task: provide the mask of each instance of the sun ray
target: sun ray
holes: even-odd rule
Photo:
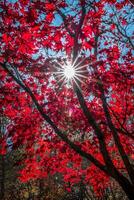
[[[77,68],[80,64],[81,66],[81,62],[82,64],[87,58],[86,56],[84,59],[80,61],[76,66],[75,64],[75,68]]]
[[[63,76],[58,80],[58,83],[62,81],[62,80],[66,78]]]
[[[78,88],[81,90],[80,86],[79,85],[75,79],[76,78],[73,79]]]
[[[64,76],[64,72],[62,71],[57,71],[52,73],[57,74],[63,74]]]
[[[75,69],[81,69],[86,67],[90,65],[88,64],[84,64],[86,65],[79,66],[75,66]]]
[[[65,86],[73,85],[74,82],[77,86],[78,87],[80,87],[80,83],[81,83],[85,84],[86,83],[82,80],[87,78],[88,77],[84,74],[88,72],[89,71],[85,68],[90,65],[89,64],[85,64],[84,66],[84,60],[87,58],[82,59],[78,64],[78,60],[80,57],[80,52],[75,59],[74,62],[69,61],[71,60],[66,60],[62,61],[62,64],[58,62],[55,62],[57,66],[53,66],[56,68],[56,71],[52,73],[56,76],[54,77],[58,77],[58,78],[57,82],[61,82],[60,88],[61,87],[65,84],[67,85]]]
[[[73,68],[74,67],[79,57],[80,53],[79,53],[72,64]]]
[[[65,75],[63,74],[53,74],[57,77],[63,77]]]
[[[64,79],[60,87],[62,88],[62,87],[66,82],[68,80]]]
[[[63,65],[58,62],[55,61],[55,63],[61,67],[62,69],[63,67]]]
[[[78,76],[83,78],[87,78],[87,76],[80,74],[76,74],[76,77],[78,77]]]
[[[77,76],[76,78],[75,76],[75,81],[77,78],[78,81],[84,84],[85,84],[85,82]]]
[[[87,70],[76,70],[76,73],[82,73],[87,72]]]
[[[52,66],[56,69],[59,70],[59,67],[57,66]]]

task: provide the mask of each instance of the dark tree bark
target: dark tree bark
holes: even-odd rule
[[[5,194],[5,156],[3,155],[0,156],[1,158],[1,162],[0,160],[1,166],[0,172],[1,170],[0,177],[0,199],[3,200],[4,200]]]

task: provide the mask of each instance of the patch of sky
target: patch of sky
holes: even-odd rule
[[[64,8],[62,8],[60,9],[62,13],[66,16],[67,15],[73,16],[73,18],[76,14],[76,11],[75,13],[74,9],[78,9],[78,1],[76,0],[66,0],[66,2],[68,6]],[[63,21],[61,16],[60,16],[56,11],[55,16],[52,22],[52,25],[56,26],[60,26],[61,25]]]
[[[44,13],[40,14],[40,15],[38,19],[38,22],[42,22],[40,21],[44,20],[46,15]]]
[[[15,3],[19,0],[8,0],[9,3]]]
[[[92,94],[91,93],[88,97],[88,102],[92,102],[94,100],[95,96]]]
[[[132,8],[129,6],[125,6],[122,10],[122,12],[117,12],[117,10],[112,6],[110,6],[106,4],[105,8],[108,13],[113,13],[114,15],[113,20],[117,25],[118,23],[118,26],[121,30],[122,32],[124,28],[125,30],[125,31],[128,37],[131,37],[134,33],[134,22],[133,24],[134,15],[133,8]],[[127,22],[128,20],[128,24],[127,26],[123,28],[120,22],[120,17],[126,19]],[[118,1],[119,3],[123,1]],[[127,16],[126,14],[127,12]]]
[[[61,25],[63,21],[61,17],[58,13],[55,13],[54,20],[53,18],[52,25],[55,26],[60,26]]]
[[[127,36],[130,37],[133,35],[134,35],[134,23],[127,26]]]
[[[41,48],[38,53],[32,55],[32,58],[36,60],[37,59],[41,56],[45,58],[52,58],[50,57],[55,58],[53,57],[57,58],[63,56],[61,57],[65,57],[66,56],[65,52],[61,51],[57,52],[49,48],[48,49],[42,48]]]
[[[108,23],[106,24],[102,22],[102,23],[105,27],[105,28],[109,30],[109,31],[103,34],[105,39],[109,42],[109,45],[105,47],[108,48],[113,46],[115,42],[112,39],[113,36],[111,32],[110,34],[110,25],[112,22],[116,24],[117,24],[118,28],[123,35],[124,35],[124,48],[122,48],[123,46],[120,46],[120,42],[118,40],[118,46],[121,50],[122,56],[126,54],[128,51],[127,47],[125,45],[125,41],[129,40],[127,38],[127,37],[131,40],[132,44],[134,40],[133,41],[132,37],[134,33],[134,22],[133,24],[134,14],[133,9],[129,6],[125,6],[122,10],[121,12],[117,12],[117,11],[114,6],[112,6],[108,4],[106,4],[105,7],[105,11],[110,14],[114,13],[113,14],[115,15],[111,18],[109,18],[109,15],[105,15],[102,17],[102,21],[106,22],[106,19]],[[123,26],[120,19],[122,18],[124,19],[129,23],[125,26]],[[100,45],[103,49],[104,47],[104,40],[103,38],[100,42],[102,44]],[[118,34],[118,32],[117,30],[113,30],[117,33],[115,34]],[[123,2],[118,0],[118,3],[120,3]],[[105,38],[106,37],[108,38]]]
[[[12,145],[12,138],[10,137],[8,138],[7,139],[7,144],[8,146]]]

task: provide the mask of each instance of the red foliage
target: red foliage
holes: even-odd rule
[[[5,25],[0,27],[1,37],[1,47],[0,61],[2,68],[0,68],[0,74],[2,82],[0,91],[2,95],[0,106],[3,115],[10,121],[6,131],[12,139],[13,144],[13,148],[17,148],[22,144],[26,152],[26,157],[24,161],[24,167],[20,173],[20,180],[24,182],[36,178],[45,177],[50,173],[52,174],[61,173],[63,177],[64,182],[73,185],[77,184],[84,178],[84,183],[91,185],[98,196],[103,189],[108,187],[110,180],[110,174],[102,172],[94,163],[85,163],[83,158],[67,144],[58,137],[53,128],[40,116],[43,111],[56,125],[61,131],[66,136],[85,152],[91,154],[101,165],[105,165],[106,161],[103,154],[100,149],[100,142],[93,127],[88,121],[82,110],[72,87],[68,87],[61,84],[53,74],[55,67],[54,61],[63,64],[62,54],[69,58],[76,53],[80,53],[78,60],[75,62],[84,62],[86,73],[86,79],[83,78],[85,74],[81,74],[81,80],[84,81],[80,85],[87,106],[103,134],[107,150],[114,166],[123,175],[128,176],[126,168],[107,121],[107,117],[103,106],[102,97],[102,84],[110,116],[115,129],[118,133],[119,138],[126,154],[130,160],[134,158],[132,129],[133,123],[133,112],[132,65],[129,56],[132,56],[131,39],[127,38],[127,42],[124,43],[122,38],[127,36],[118,31],[118,27],[114,19],[114,15],[113,11],[108,12],[109,4],[115,8],[117,13],[122,13],[124,9],[132,8],[126,0],[119,4],[113,1],[101,1],[92,4],[89,10],[82,11],[86,1],[78,1],[78,10],[74,7],[69,8],[67,2],[62,1],[51,3],[48,1],[23,1],[19,0],[15,4],[3,1],[1,4],[1,21]],[[119,25],[123,28],[130,24],[128,20],[123,13]],[[1,142],[0,154],[6,154],[6,141],[4,138]],[[33,94],[41,109],[35,103],[28,93]],[[61,12],[67,7],[72,10],[68,13]],[[5,65],[10,70],[11,74],[6,70]],[[55,22],[55,19],[59,20],[62,19],[61,22]],[[19,80],[19,85],[14,77]],[[125,52],[121,52],[124,47]]]

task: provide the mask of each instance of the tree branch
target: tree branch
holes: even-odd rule
[[[15,76],[8,68],[6,65],[6,63],[0,63],[2,67],[13,79],[25,92],[27,92],[36,106],[39,112],[43,118],[52,128],[55,132],[64,142],[68,144],[70,148],[74,150],[76,152],[83,157],[84,157],[94,164],[94,165],[107,174],[111,176],[112,176],[111,172],[107,170],[105,166],[102,164],[90,154],[83,151],[79,146],[75,144],[70,140],[69,140],[65,134],[61,132],[51,119],[50,119],[48,115],[45,114],[42,108],[39,104],[36,98],[29,87],[25,85],[18,79]]]
[[[101,84],[99,80],[99,88],[101,92],[101,98],[103,106],[104,111],[107,121],[109,127],[111,131],[116,145],[123,161],[128,173],[132,183],[134,184],[134,171],[128,158],[122,145],[120,141],[120,139],[117,132],[115,127],[112,121],[111,116],[108,109],[106,99],[104,92],[104,89],[102,83]]]

